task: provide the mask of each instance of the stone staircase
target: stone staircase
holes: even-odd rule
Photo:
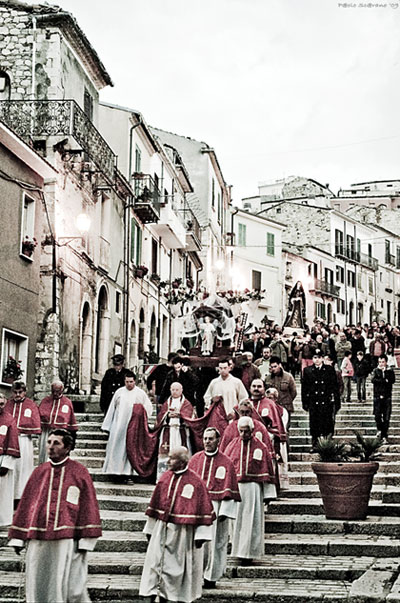
[[[364,521],[337,521],[325,519],[315,476],[311,470],[310,438],[308,432],[308,419],[297,401],[291,429],[290,480],[291,488],[269,504],[265,517],[265,555],[261,561],[250,567],[239,567],[234,557],[229,559],[226,577],[218,583],[216,590],[203,590],[202,602],[215,600],[219,603],[254,601],[273,603],[336,603],[347,601],[354,603],[400,603],[400,471],[400,375],[397,371],[399,383],[395,385],[393,411],[388,446],[383,446],[379,472],[375,477],[368,518]],[[125,485],[113,484],[101,472],[107,438],[100,430],[101,414],[86,411],[78,415],[80,427],[76,448],[72,456],[89,468],[96,487],[103,525],[103,536],[89,557],[89,589],[92,601],[137,602],[140,577],[147,543],[142,531],[145,519],[144,513],[154,486],[138,483]],[[23,559],[5,546],[7,531],[3,528],[0,532],[0,603],[23,601]],[[371,389],[369,385],[367,404],[361,405],[355,402],[344,405],[337,418],[336,438],[354,437],[351,429],[357,428],[366,435],[374,435],[376,431],[372,414]]]

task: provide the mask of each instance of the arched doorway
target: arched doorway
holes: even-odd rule
[[[364,307],[362,303],[358,303],[357,314],[357,320],[362,324],[364,316]]]
[[[371,325],[372,321],[373,323],[375,313],[374,309],[374,305],[372,304],[370,305],[369,314],[369,324]]]
[[[80,389],[84,391],[84,393],[89,394],[91,393],[91,378],[92,356],[92,341],[93,337],[92,328],[92,320],[90,304],[85,302],[82,309],[81,318],[81,331],[80,354]]]
[[[331,303],[328,303],[327,306],[327,320],[328,324],[332,323],[333,321],[333,314],[332,307]]]
[[[156,351],[157,328],[156,317],[154,313],[154,311],[151,316],[150,327],[150,338],[149,345],[150,343],[150,348],[152,351]]]
[[[354,302],[350,300],[349,307],[348,324],[354,324]]]
[[[143,360],[144,356],[144,347],[145,325],[145,319],[143,307],[140,311],[139,318],[139,324],[138,345],[138,358]]]
[[[106,287],[103,285],[100,289],[98,297],[97,307],[96,328],[96,338],[95,361],[95,371],[98,373],[103,374],[107,368],[108,362],[108,353],[110,324],[110,316],[108,308],[108,293]]]
[[[137,361],[138,346],[137,337],[137,333],[136,324],[134,320],[132,320],[130,331],[130,335],[129,356],[129,364],[132,368],[136,365]]]

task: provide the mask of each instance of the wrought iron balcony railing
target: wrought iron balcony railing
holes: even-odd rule
[[[315,279],[315,291],[316,291],[330,295],[333,297],[339,297],[340,291],[340,287],[332,284],[325,280],[319,279]]]
[[[116,156],[112,150],[85,113],[74,100],[2,100],[0,104],[0,120],[22,138],[30,142],[36,139],[51,136],[72,136],[89,158],[111,183],[115,180]]]
[[[143,223],[155,223],[159,221],[160,215],[160,203],[161,197],[160,192],[154,180],[150,175],[141,173],[133,173],[134,209],[137,214]]]
[[[377,270],[379,265],[377,259],[368,255],[354,250],[341,245],[335,245],[335,255],[346,260],[361,264],[375,271]]]
[[[394,255],[387,252],[385,254],[385,263],[391,265],[395,266],[396,264],[396,259]]]
[[[379,264],[377,259],[364,253],[358,252],[357,254],[358,260],[360,264],[369,268],[370,268],[375,271],[378,270]]]
[[[201,248],[201,232],[200,225],[192,210],[188,206],[182,209],[178,209],[186,228],[187,234],[193,241],[193,242],[199,251]]]

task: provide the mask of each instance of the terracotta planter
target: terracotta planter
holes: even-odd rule
[[[326,518],[331,519],[353,520],[366,518],[368,511],[368,504],[374,476],[377,471],[379,466],[379,462],[359,463],[328,463],[316,462],[311,464],[312,469],[316,474],[325,512]]]

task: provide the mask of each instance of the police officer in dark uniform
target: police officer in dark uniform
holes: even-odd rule
[[[321,350],[317,349],[314,353],[313,358],[313,365],[305,368],[303,373],[302,384],[302,403],[303,409],[309,412],[309,418],[310,432],[312,439],[312,448],[314,449],[317,443],[318,438],[322,436],[326,437],[334,434],[335,420],[336,414],[340,408],[340,397],[338,384],[335,372],[332,366],[323,364],[323,355]]]
[[[117,354],[111,357],[113,367],[106,371],[102,380],[101,385],[100,408],[106,415],[106,413],[116,390],[125,385],[125,375],[128,369],[124,367],[124,363],[125,357],[121,354]]]

